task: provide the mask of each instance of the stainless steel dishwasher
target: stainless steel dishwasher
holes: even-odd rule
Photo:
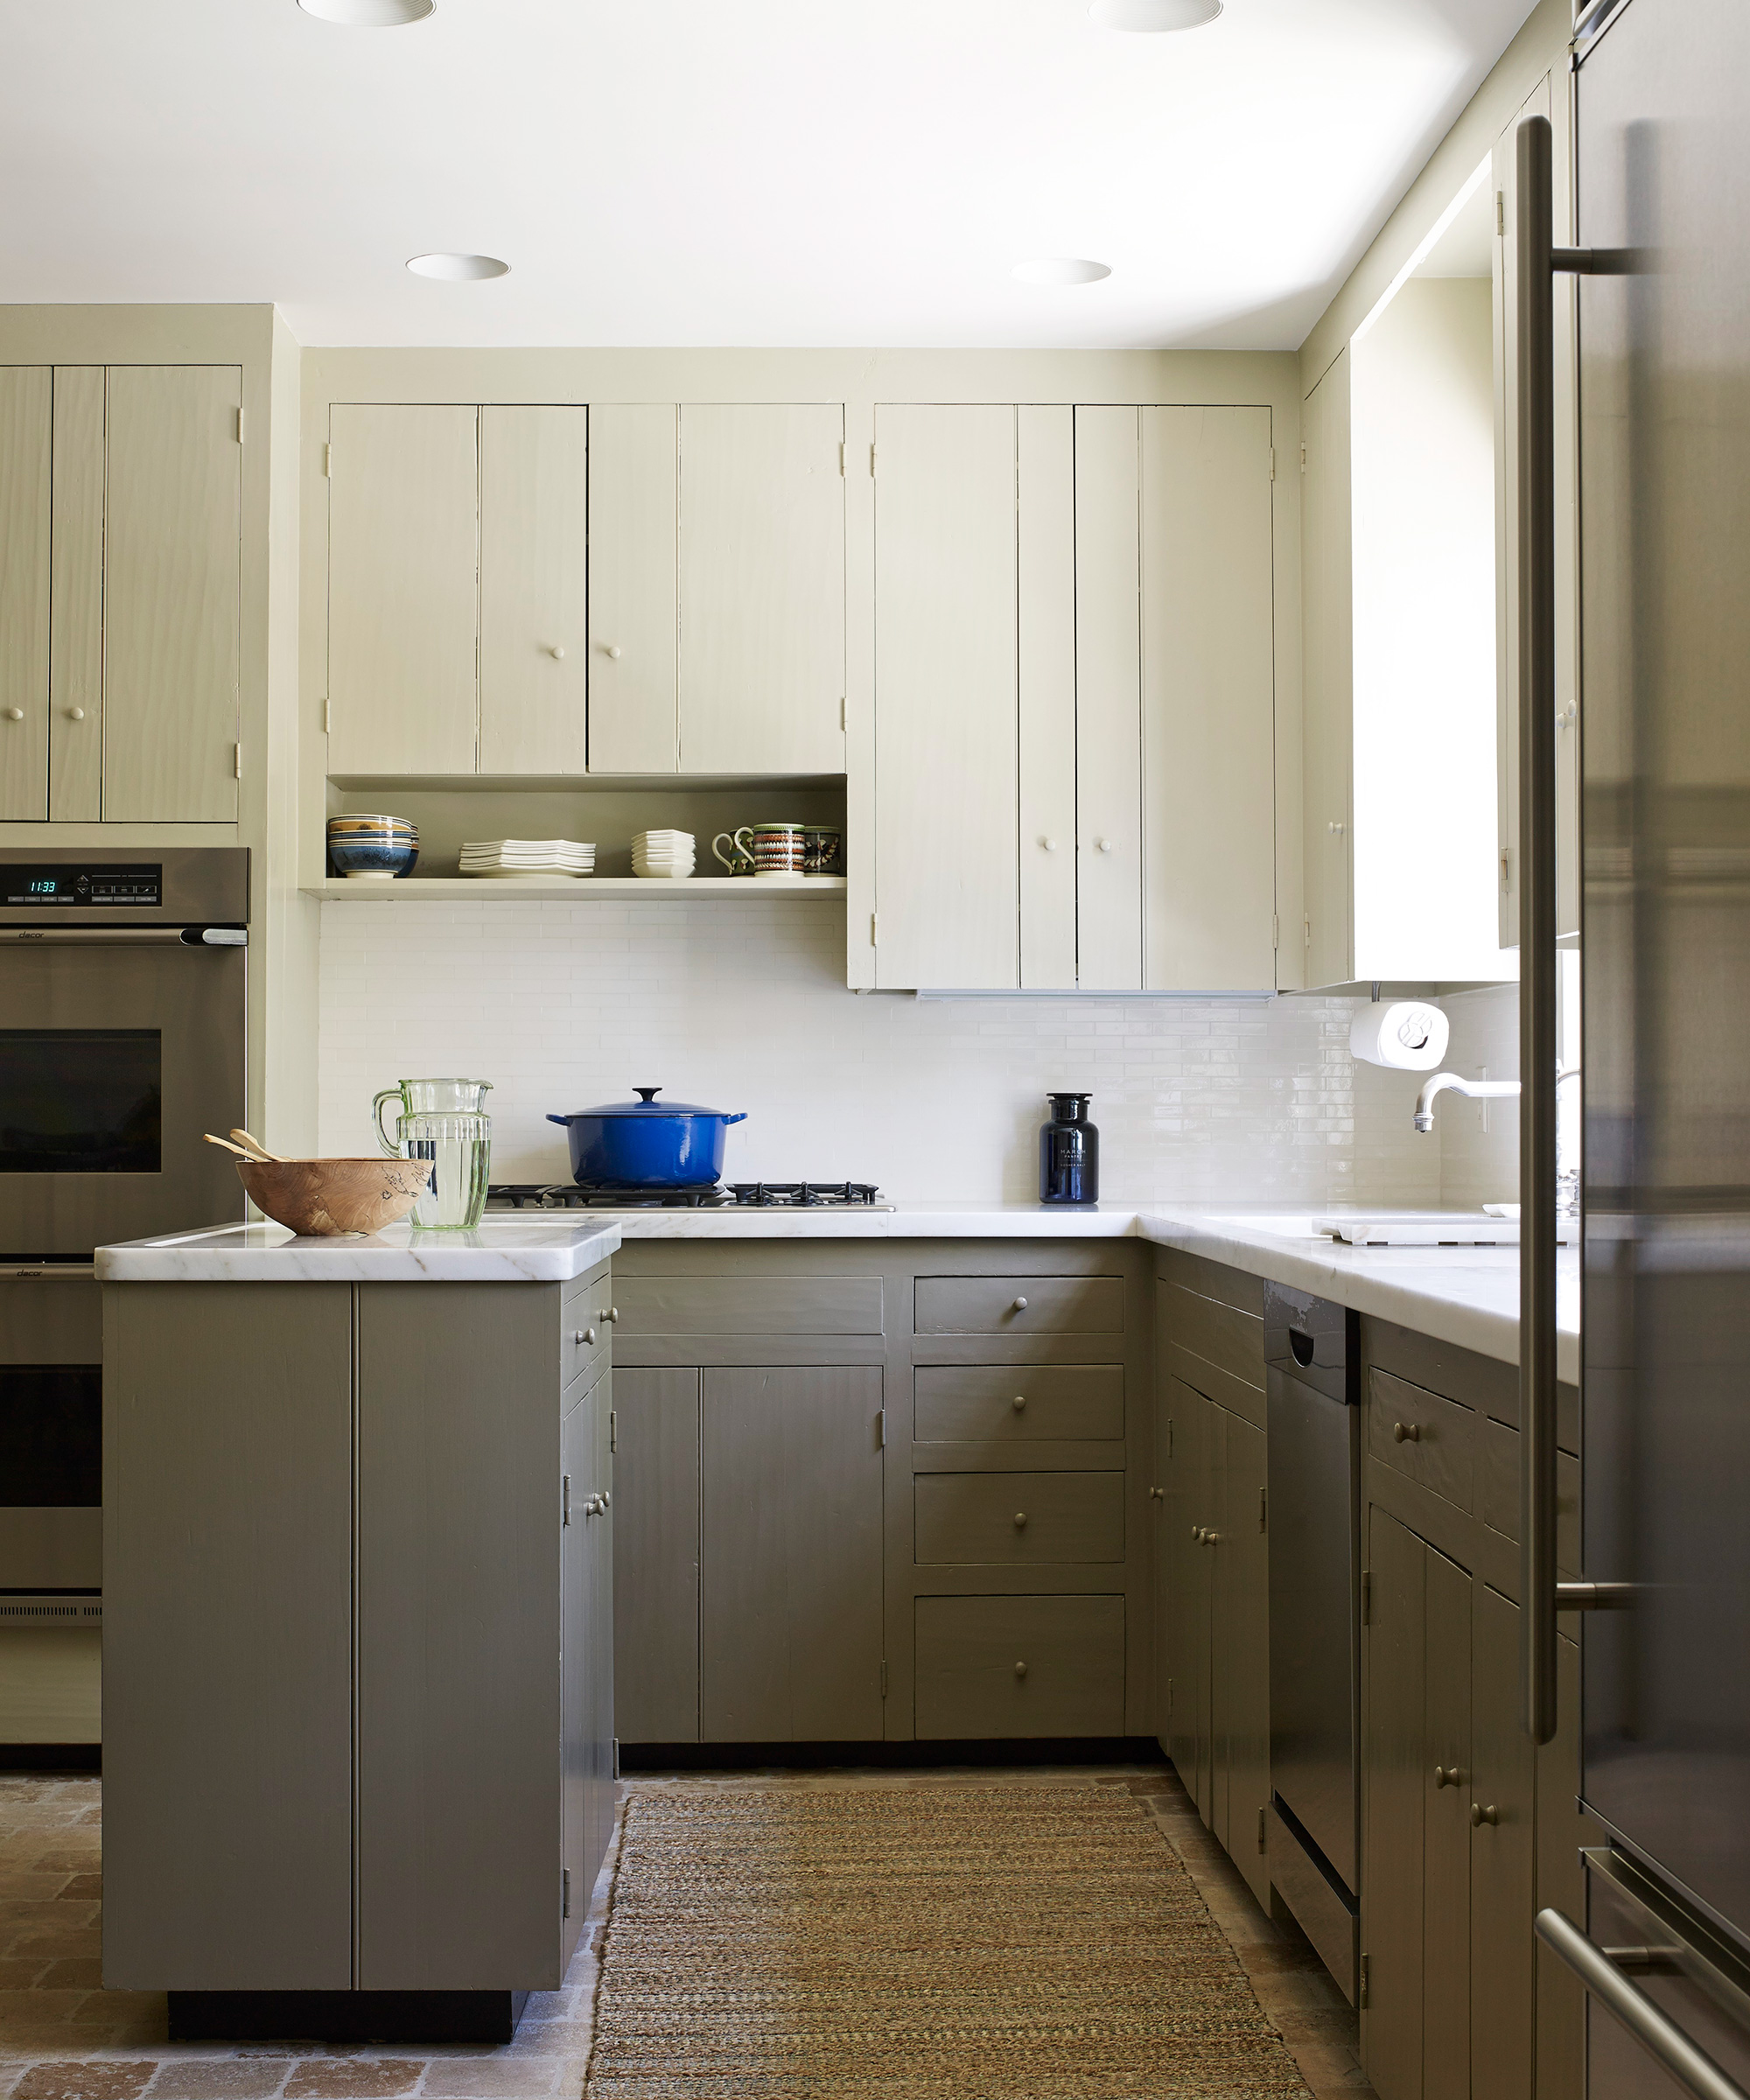
[[[1362,1436],[1356,1315],[1340,1305],[1266,1282],[1264,1304],[1267,1378],[1271,1798],[1269,1850],[1270,1882],[1353,2005],[1358,1964],[1361,1492]]]

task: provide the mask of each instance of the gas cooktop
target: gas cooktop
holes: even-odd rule
[[[669,1190],[562,1184],[548,1185],[525,1184],[494,1185],[488,1189],[487,1209],[667,1208],[853,1208],[884,1211],[894,1209],[874,1185],[850,1181],[830,1182],[716,1183]]]

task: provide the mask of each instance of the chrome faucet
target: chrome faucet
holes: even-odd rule
[[[1468,1080],[1455,1073],[1444,1071],[1434,1074],[1426,1081],[1419,1092],[1414,1114],[1414,1127],[1419,1133],[1431,1133],[1434,1128],[1433,1102],[1440,1093],[1452,1088],[1468,1097],[1486,1099],[1518,1096],[1522,1083],[1517,1080]],[[1578,1065],[1558,1073],[1557,1085],[1578,1074],[1580,1068]]]

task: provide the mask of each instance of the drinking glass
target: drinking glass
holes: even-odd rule
[[[482,1114],[420,1113],[399,1117],[396,1126],[400,1157],[432,1162],[430,1179],[410,1215],[415,1228],[443,1230],[471,1229],[479,1224],[485,1208],[490,1163],[491,1118]]]

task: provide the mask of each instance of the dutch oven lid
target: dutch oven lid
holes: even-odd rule
[[[726,1112],[680,1102],[662,1102],[655,1098],[663,1089],[654,1087],[639,1087],[633,1089],[641,1097],[636,1101],[604,1104],[571,1114],[580,1116],[613,1117],[667,1116],[680,1115],[696,1115],[728,1119]]]

